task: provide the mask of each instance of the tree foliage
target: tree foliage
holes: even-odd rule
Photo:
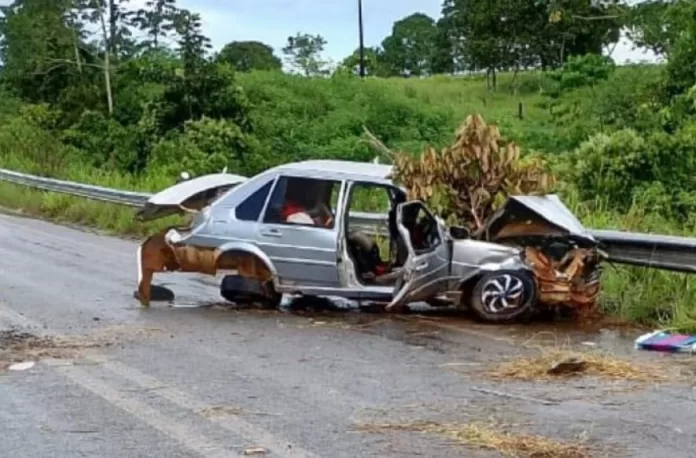
[[[376,137],[371,136],[372,144],[392,159],[394,164],[393,178],[405,186],[411,199],[419,199],[429,202],[436,212],[451,222],[466,225],[473,232],[481,230],[498,205],[511,195],[546,193],[554,183],[555,179],[548,171],[544,162],[538,157],[521,158],[519,146],[511,142],[505,144],[496,126],[486,124],[480,115],[471,115],[458,129],[453,143],[438,152],[432,147],[427,147],[420,156],[415,157],[408,153],[390,151]]]
[[[282,66],[282,62],[278,57],[274,55],[273,48],[266,44],[256,41],[237,41],[225,44],[217,56],[217,61],[227,63],[233,66],[237,71],[244,72],[248,72],[254,70],[281,70]]]
[[[300,72],[306,76],[313,76],[324,75],[328,73],[327,62],[322,59],[322,54],[327,41],[320,35],[303,34],[298,32],[295,36],[288,37],[287,43],[282,51],[286,58],[288,64],[295,70]]]
[[[386,37],[382,44],[384,51],[383,57],[384,61],[390,68],[392,73],[398,75],[420,76],[431,74],[436,40],[438,31],[435,21],[424,13],[415,13],[394,23],[391,36]]]

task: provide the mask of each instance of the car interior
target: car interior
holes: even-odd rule
[[[379,185],[358,183],[353,188],[349,197],[348,206],[348,212],[383,212],[386,206],[386,212],[388,216],[388,237],[373,236],[351,226],[351,222],[348,218],[345,223],[347,236],[348,253],[355,265],[357,276],[364,284],[385,285],[392,285],[400,275],[400,269],[407,259],[408,251],[397,228],[396,219],[396,207],[406,200],[406,196],[398,189]],[[377,196],[382,198],[378,208],[363,208],[366,201],[374,200]]]

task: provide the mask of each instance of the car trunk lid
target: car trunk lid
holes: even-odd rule
[[[138,210],[135,218],[141,221],[151,221],[182,212],[181,206],[194,210],[201,210],[215,200],[221,193],[230,189],[247,180],[247,178],[239,175],[224,173],[217,173],[202,176],[179,183],[151,196],[145,205]]]

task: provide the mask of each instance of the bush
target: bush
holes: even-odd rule
[[[637,200],[654,207],[654,211],[676,217],[684,218],[695,209],[693,205],[696,194],[696,182],[693,177],[696,172],[696,128],[686,128],[672,135],[661,132],[655,132],[643,137],[633,129],[624,129],[611,134],[597,134],[584,143],[569,156],[571,166],[569,170],[582,199],[591,200],[598,198],[604,200],[613,208],[626,211]]]
[[[189,121],[185,123],[183,133],[171,132],[170,135],[155,145],[149,165],[152,172],[156,170],[165,176],[175,178],[180,172],[185,170],[194,175],[199,175],[218,172],[227,167],[232,171],[244,175],[252,175],[258,172],[258,167],[263,164],[258,162],[254,153],[256,149],[256,142],[254,138],[242,132],[239,126],[229,121],[204,118],[197,121]]]
[[[597,85],[598,83],[607,79],[615,69],[615,65],[613,61],[610,57],[596,54],[588,54],[580,56],[570,56],[562,67],[548,74],[550,80],[556,82],[556,88],[552,93],[557,96],[567,91],[584,87],[589,87]]]

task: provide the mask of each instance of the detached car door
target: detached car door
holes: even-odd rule
[[[451,260],[451,245],[442,227],[434,216],[421,201],[411,201],[397,205],[396,218],[397,228],[404,245],[408,251],[408,257],[403,267],[403,271],[395,286],[391,303],[387,306],[387,310],[397,309],[411,302],[416,302],[430,298],[446,291],[448,287]]]

